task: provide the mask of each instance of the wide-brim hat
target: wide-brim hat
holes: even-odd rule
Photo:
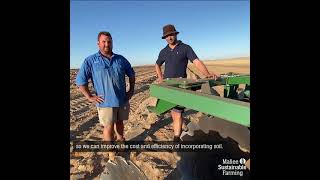
[[[163,34],[162,39],[165,39],[165,37],[171,34],[177,34],[180,32],[177,32],[174,26],[174,25],[169,24],[163,27]]]

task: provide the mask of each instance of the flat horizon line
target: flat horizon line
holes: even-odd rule
[[[250,61],[250,56],[245,56],[241,57],[238,57],[226,58],[210,59],[202,59],[202,61],[226,61],[237,60],[243,58],[248,58]],[[148,66],[154,66],[154,64],[146,64],[142,65],[135,65],[131,67],[140,67],[145,66],[143,67]],[[80,68],[78,68],[70,68],[70,70],[76,70]]]

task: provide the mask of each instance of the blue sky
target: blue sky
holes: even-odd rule
[[[250,5],[249,1],[71,1],[70,18],[70,68],[79,68],[86,57],[97,52],[98,52],[97,41],[97,34],[101,31],[108,31],[112,34],[113,40],[113,52],[122,55],[127,58],[132,65],[154,64],[161,49],[167,45],[166,41],[161,39],[162,33],[162,27],[167,24],[174,24],[179,33],[178,40],[190,45],[201,60],[208,60],[235,57],[250,56]]]

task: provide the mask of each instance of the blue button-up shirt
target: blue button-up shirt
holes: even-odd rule
[[[135,73],[133,69],[127,59],[122,56],[114,53],[110,60],[102,55],[99,50],[99,52],[86,58],[81,67],[77,75],[76,80],[76,85],[84,85],[88,84],[88,80],[91,79],[94,88],[98,96],[102,96],[105,102],[97,104],[97,107],[120,107],[129,100],[126,96],[126,89],[125,74],[129,77],[134,77]]]

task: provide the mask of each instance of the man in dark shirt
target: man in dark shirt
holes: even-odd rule
[[[173,25],[169,24],[163,27],[163,34],[162,39],[166,39],[168,45],[160,51],[155,67],[158,78],[157,80],[160,84],[164,78],[180,78],[178,77],[187,78],[186,70],[189,59],[193,63],[200,72],[208,78],[217,78],[219,74],[213,73],[208,71],[205,65],[199,59],[191,47],[188,45],[177,39],[177,35],[178,33]],[[179,141],[181,133],[182,125],[182,118],[181,114],[185,108],[175,107],[177,108],[172,109],[171,113],[173,121],[174,137],[174,141]],[[164,62],[165,64],[164,76],[161,71],[161,67]]]

